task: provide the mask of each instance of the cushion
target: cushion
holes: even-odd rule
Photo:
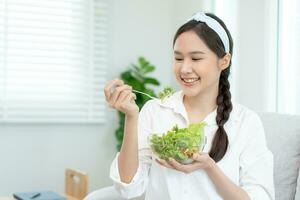
[[[300,200],[300,168],[298,174],[297,186],[295,200]]]
[[[272,152],[274,156],[274,176],[275,192],[276,200],[294,200],[296,192],[300,161],[300,116],[286,115],[282,114],[270,113],[258,113],[262,120],[266,134],[267,144],[269,148]]]

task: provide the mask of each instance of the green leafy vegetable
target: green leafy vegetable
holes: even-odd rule
[[[150,140],[150,145],[152,149],[159,157],[161,159],[167,160],[172,157],[180,163],[187,164],[189,160],[191,160],[193,153],[199,152],[204,142],[204,126],[206,125],[205,121],[200,123],[188,125],[190,126],[186,128],[180,128],[176,125],[169,131],[165,134],[161,135],[155,134],[151,135]]]
[[[158,96],[162,102],[167,98],[173,94],[174,92],[173,88],[169,87],[165,87],[163,91],[158,94]]]

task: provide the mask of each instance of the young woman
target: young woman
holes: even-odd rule
[[[156,100],[149,100],[140,111],[135,103],[135,97],[131,87],[118,79],[110,81],[104,89],[106,99],[110,106],[126,114],[124,138],[122,147],[111,166],[110,176],[114,182],[115,187],[122,197],[130,199],[144,194],[146,200],[217,200],[221,199],[230,200],[274,200],[273,172],[273,157],[266,145],[264,130],[261,120],[255,112],[231,100],[230,85],[228,79],[230,72],[231,61],[233,50],[233,42],[230,34],[222,20],[212,14],[199,12],[178,29],[173,41],[174,57],[174,74],[182,90],[175,93],[163,102]],[[193,158],[194,162],[186,165],[181,164],[172,158],[165,160],[154,159],[147,140],[150,133],[164,133],[172,128],[176,124],[182,128],[192,123],[206,121],[205,132],[207,143],[202,153],[194,153]]]

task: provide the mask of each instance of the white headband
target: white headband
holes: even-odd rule
[[[225,52],[228,53],[229,53],[229,39],[227,34],[225,30],[220,24],[219,22],[212,18],[206,15],[206,14],[202,12],[198,12],[192,16],[187,22],[193,20],[203,22],[217,33],[222,41],[223,44],[225,48]]]

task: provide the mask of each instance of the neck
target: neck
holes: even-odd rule
[[[191,113],[207,114],[215,110],[217,106],[216,100],[218,95],[218,87],[215,88],[217,89],[211,90],[211,92],[204,93],[200,93],[196,96],[190,96],[192,97],[186,96],[185,95],[183,101],[187,111]]]

